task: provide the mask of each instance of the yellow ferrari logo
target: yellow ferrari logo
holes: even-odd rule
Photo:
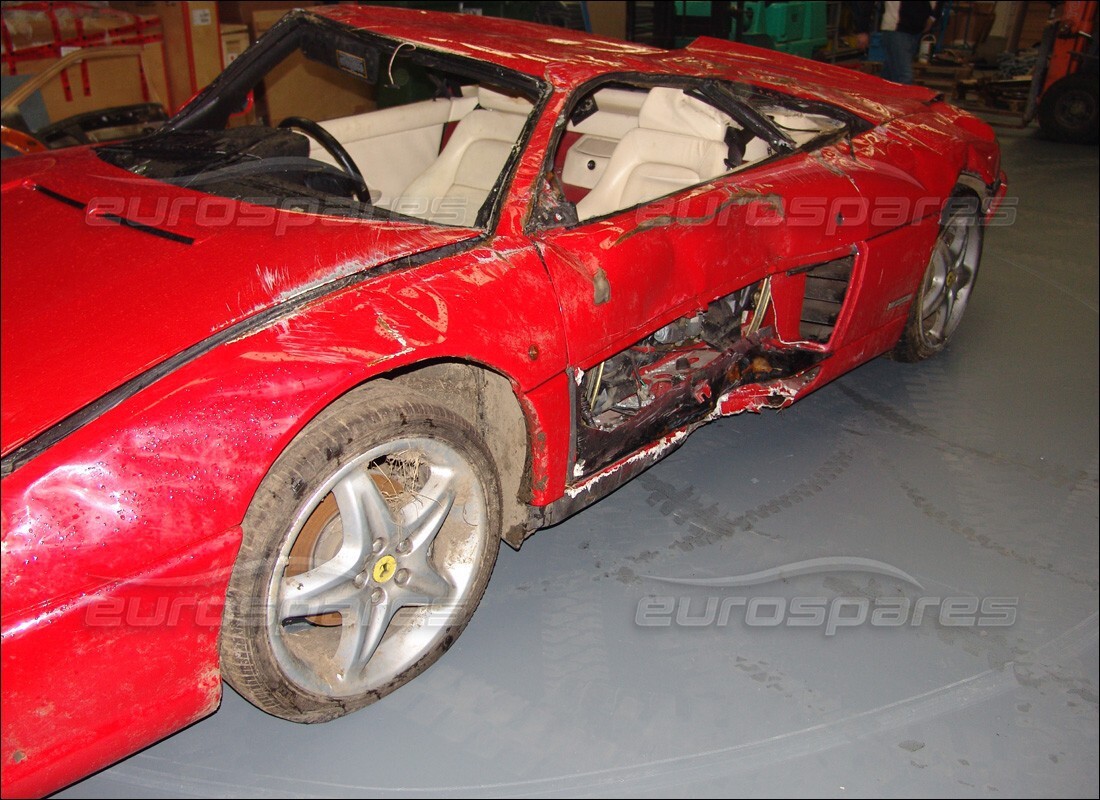
[[[396,573],[396,559],[391,555],[386,555],[375,563],[373,567],[372,575],[375,582],[381,584],[387,582]]]

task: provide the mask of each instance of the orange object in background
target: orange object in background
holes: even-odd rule
[[[1059,80],[1075,71],[1077,60],[1083,56],[1092,40],[1095,26],[1098,2],[1070,0],[1065,3],[1062,16],[1058,23],[1043,90],[1048,90]]]
[[[44,144],[29,134],[6,126],[0,126],[0,145],[21,154],[42,152],[47,149]]]
[[[1044,33],[1024,117],[1025,124],[1038,116],[1040,127],[1048,138],[1075,143],[1096,143],[1100,137],[1100,78],[1098,74],[1097,43],[1095,37],[1099,4],[1093,0],[1070,0],[1063,5],[1060,17],[1049,22]]]

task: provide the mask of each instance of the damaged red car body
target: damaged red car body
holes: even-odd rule
[[[214,711],[225,679],[260,708],[293,721],[322,721],[373,702],[431,665],[461,631],[485,589],[501,537],[512,547],[610,492],[676,447],[693,429],[718,416],[785,406],[883,352],[914,361],[940,351],[956,328],[976,277],[983,226],[1006,188],[992,131],[930,92],[759,49],[705,39],[671,52],[518,22],[346,6],[289,15],[153,137],[27,157],[3,166],[3,794],[48,794]],[[280,125],[226,126],[264,74],[294,51],[377,92],[406,80],[432,87],[424,98],[324,121],[292,116]]]

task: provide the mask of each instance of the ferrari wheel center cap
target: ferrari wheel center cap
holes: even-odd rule
[[[375,562],[372,571],[372,577],[376,583],[383,584],[390,580],[396,572],[396,559],[391,555],[386,555]]]
[[[947,286],[953,286],[955,283],[957,278],[956,273],[952,271],[947,274],[946,281]]]

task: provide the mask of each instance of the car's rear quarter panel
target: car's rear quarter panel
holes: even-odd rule
[[[211,711],[218,696],[217,624],[227,576],[239,543],[239,523],[266,470],[302,426],[343,392],[372,377],[423,360],[456,359],[484,365],[510,378],[528,415],[528,434],[541,455],[530,463],[536,493],[552,492],[564,472],[569,424],[560,323],[541,264],[529,244],[500,241],[361,284],[310,304],[269,327],[212,350],[120,404],[3,479],[4,706],[4,785],[41,793],[59,787],[47,770],[58,759],[56,734],[88,742],[67,780],[101,767]],[[205,609],[199,617],[184,612],[170,624],[143,624],[172,607]],[[63,723],[42,709],[65,709]]]

